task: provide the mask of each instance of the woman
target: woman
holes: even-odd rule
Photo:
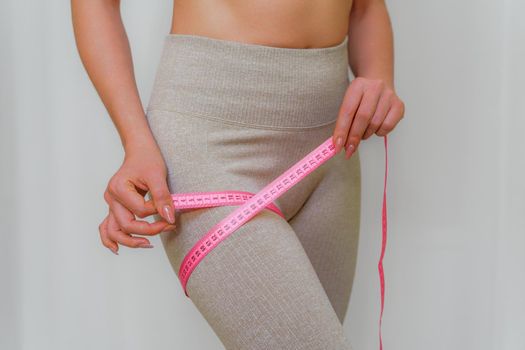
[[[118,0],[72,0],[73,23],[79,52],[85,67],[120,135],[125,152],[123,164],[109,181],[104,197],[109,206],[109,214],[99,226],[102,243],[116,254],[120,246],[152,248],[147,236],[159,234],[172,267],[177,273],[185,255],[210,228],[236,208],[231,206],[199,209],[185,212],[175,211],[170,193],[236,190],[255,193],[332,135],[337,154],[275,201],[285,218],[270,210],[262,210],[209,253],[191,275],[186,288],[192,301],[208,322],[227,349],[351,349],[342,327],[350,297],[357,252],[360,210],[360,167],[358,149],[361,140],[374,135],[383,136],[390,132],[404,115],[404,105],[394,91],[392,30],[386,6],[382,0],[269,2],[265,1],[217,1],[211,4],[196,0],[174,2],[171,32],[167,36],[153,91],[145,112],[138,96],[129,45],[121,19]],[[158,219],[153,223],[138,219],[151,215]],[[349,82],[349,66],[356,78]],[[149,191],[151,200],[143,198]]]

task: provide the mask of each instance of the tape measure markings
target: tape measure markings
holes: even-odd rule
[[[184,209],[206,208],[232,205],[241,205],[256,194],[247,191],[227,190],[224,191],[212,192],[191,192],[171,194],[172,199],[176,210],[184,211]],[[266,208],[275,212],[279,215],[284,218],[284,215],[280,209],[273,203],[269,203]]]

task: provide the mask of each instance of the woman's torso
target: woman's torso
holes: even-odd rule
[[[325,47],[336,45],[342,41],[348,30],[348,20],[352,4],[352,0],[242,0],[178,0],[174,3],[171,33],[200,35],[220,39],[238,41],[249,43],[279,47],[302,48]]]

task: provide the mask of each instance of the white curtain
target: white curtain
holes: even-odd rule
[[[390,163],[388,188],[389,238],[385,260],[386,300],[383,328],[384,350],[444,350],[525,350],[525,145],[523,134],[525,123],[524,87],[525,81],[525,5],[524,1],[452,0],[436,1],[402,0],[388,2],[395,35],[397,93],[406,102],[406,117],[389,137]],[[101,245],[97,226],[108,211],[102,195],[109,178],[121,164],[123,153],[119,138],[80,62],[73,39],[69,1],[0,0],[0,223],[0,350],[123,349],[222,349],[221,343],[184,293],[164,254],[158,235],[152,239],[154,250],[122,249],[118,257]],[[381,139],[376,137],[362,143],[363,179],[362,233],[355,286],[344,327],[356,349],[378,350],[379,289],[377,267],[380,244],[380,212],[384,157]],[[165,33],[169,32],[171,1],[122,1],[123,15],[132,47],[138,83],[143,102],[147,104]]]

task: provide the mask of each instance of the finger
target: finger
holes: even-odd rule
[[[143,195],[140,194],[132,181],[126,178],[114,176],[109,182],[106,192],[108,192],[109,197],[112,197],[123,205],[136,215],[141,218],[151,215],[156,212],[156,208],[151,201],[146,201]],[[106,202],[108,202],[108,200],[105,195]]]
[[[391,106],[393,93],[392,90],[384,90],[380,98],[378,103],[377,108],[362,138],[366,140],[378,130],[381,124],[384,120]]]
[[[363,84],[361,78],[356,78],[351,83],[345,93],[344,98],[339,110],[339,114],[336,123],[333,134],[333,142],[336,148],[336,153],[340,152],[346,142],[349,131],[356,111],[363,95]]]
[[[99,226],[100,237],[103,245],[106,247],[115,254],[118,255],[118,244],[114,241],[109,238],[108,233],[108,216],[106,216],[106,217]]]
[[[146,178],[146,182],[150,191],[152,198],[158,213],[169,223],[174,224],[175,222],[174,207],[172,197],[168,187],[167,182],[166,176],[159,172],[153,172]]]
[[[352,124],[349,135],[345,144],[346,152],[345,158],[348,159],[358,147],[365,131],[369,124],[371,119],[375,112],[383,89],[383,84],[380,80],[378,83],[373,83],[365,90]]]
[[[119,202],[115,200],[111,200],[110,208],[121,230],[129,234],[154,235],[163,231],[175,229],[175,225],[171,225],[165,221],[161,220],[150,223],[144,220],[136,220],[134,214],[127,209]]]
[[[393,103],[388,113],[376,134],[376,135],[380,136],[384,136],[394,129],[398,122],[403,118],[404,112],[404,105],[402,101],[398,100]]]
[[[129,234],[122,231],[117,222],[114,215],[110,215],[108,221],[108,231],[111,238],[121,244],[128,247],[134,248],[138,247],[142,247],[147,248],[152,247],[148,239],[141,237],[134,237]]]

